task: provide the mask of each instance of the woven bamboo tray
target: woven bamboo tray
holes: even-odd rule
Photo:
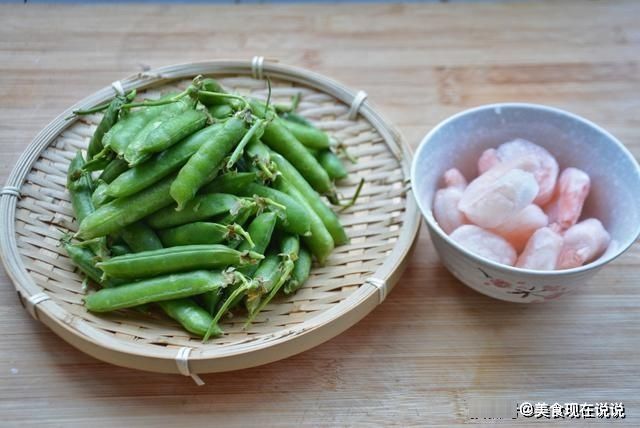
[[[274,299],[247,330],[243,330],[244,318],[241,313],[221,323],[225,334],[204,344],[197,338],[191,336],[170,320],[160,317],[154,320],[132,312],[97,315],[87,312],[82,304],[83,295],[82,279],[59,244],[62,233],[76,230],[68,194],[65,189],[67,166],[78,148],[86,148],[100,115],[64,120],[73,109],[90,108],[114,96],[114,87],[106,87],[83,100],[62,114],[40,132],[21,157],[11,174],[0,198],[0,249],[5,268],[15,285],[21,302],[31,314],[72,345],[97,358],[117,365],[149,371],[188,375],[246,368],[278,360],[311,348],[337,335],[357,322],[381,302],[399,278],[418,232],[419,214],[408,184],[411,154],[399,135],[369,105],[363,92],[356,93],[325,77],[299,68],[268,62],[257,56],[253,61],[213,61],[165,67],[120,81],[125,90],[136,88],[144,97],[156,97],[162,92],[183,88],[198,74],[217,77],[228,90],[265,98],[267,93],[265,75],[272,80],[274,101],[285,103],[297,92],[302,94],[299,112],[348,146],[349,151],[358,158],[357,164],[347,164],[350,175],[337,189],[345,198],[352,195],[361,176],[367,180],[357,204],[341,214],[341,220],[346,227],[351,243],[336,248],[325,267],[315,267],[305,286],[294,295]]]

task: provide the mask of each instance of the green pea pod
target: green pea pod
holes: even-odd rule
[[[97,264],[108,276],[119,278],[126,278],[130,279],[151,277],[171,273],[202,269],[212,269],[233,266],[241,266],[254,263],[264,257],[251,251],[241,252],[222,245],[189,245],[142,252],[115,257]]]
[[[128,164],[122,159],[118,158],[114,158],[109,162],[100,175],[98,179],[108,184],[114,181],[118,177],[129,169]],[[113,197],[117,197],[118,196],[109,195]]]
[[[152,106],[139,108],[134,111],[128,111],[125,117],[120,119],[104,136],[102,141],[105,148],[109,149],[120,157],[124,156],[126,148],[150,122],[163,113],[165,105],[161,106]],[[166,99],[177,95],[173,93],[160,98]]]
[[[103,116],[94,133],[88,145],[87,154],[88,159],[91,159],[103,150],[103,146],[102,141],[105,134],[114,126],[118,119],[121,106],[129,100],[124,96],[116,96],[109,104],[107,108],[104,112]]]
[[[285,235],[280,242],[280,248],[281,252],[277,256],[277,264],[275,268],[268,265],[264,271],[261,270],[262,263],[256,272],[254,280],[259,282],[259,288],[260,292],[249,295],[246,300],[246,306],[250,316],[247,322],[248,325],[262,308],[267,305],[272,298],[276,295],[279,290],[289,279],[294,268],[294,261],[298,259],[298,255],[300,247],[298,235]],[[268,255],[265,260],[270,259]]]
[[[67,176],[67,187],[70,193],[72,206],[77,222],[81,224],[81,221],[95,210],[91,198],[93,185],[90,177],[83,169],[85,161],[81,151],[78,151],[68,167]]]
[[[264,254],[271,241],[275,227],[277,218],[276,214],[272,212],[266,212],[259,215],[252,221],[247,230],[254,243],[253,251],[259,254]],[[259,265],[249,265],[238,268],[239,272],[247,276],[253,276]],[[243,251],[250,250],[248,241],[244,241],[239,245],[238,250]],[[225,292],[226,299],[234,292],[237,286],[230,286]],[[232,308],[238,305],[242,300],[243,296],[240,296],[228,306]]]
[[[157,212],[150,216],[147,221],[150,226],[156,229],[162,229],[181,225],[197,221],[206,220],[212,217],[230,212],[234,212],[238,213],[242,208],[250,206],[256,203],[245,198],[240,198],[234,195],[217,193],[199,195],[193,199],[186,205],[182,211],[176,211],[174,204]]]
[[[286,209],[282,216],[282,226],[289,232],[304,235],[309,233],[310,229],[310,222],[305,209],[297,201],[286,194],[277,190],[254,182],[244,183],[240,180],[231,178],[215,180],[209,186],[213,186],[220,191],[226,193],[230,193],[245,196],[252,196],[256,195],[261,197],[268,198],[285,207]],[[243,173],[238,173],[237,176]]]
[[[143,160],[148,158],[152,154],[165,150],[199,130],[205,127],[207,119],[206,115],[203,111],[195,110],[188,110],[168,118],[159,125],[150,131],[145,139],[137,139],[128,146],[125,152],[125,160],[131,165],[137,165]]]
[[[107,195],[106,191],[108,184],[99,180],[97,186],[93,192],[92,197],[91,195],[92,204],[97,208],[103,205],[113,199],[108,195]]]
[[[265,256],[258,266],[254,274],[253,279],[254,282],[259,285],[259,292],[254,293],[245,300],[245,305],[249,313],[253,313],[260,304],[262,295],[267,294],[276,284],[279,280],[282,274],[281,267],[280,258],[277,253],[274,252]]]
[[[111,182],[107,190],[108,194],[115,198],[127,196],[138,192],[150,186],[178,169],[185,164],[192,155],[207,141],[211,140],[222,127],[220,123],[205,128],[197,132],[163,152],[159,153],[149,160],[126,171]]]
[[[273,150],[285,157],[300,173],[316,191],[322,194],[331,194],[335,192],[330,179],[326,172],[318,162],[295,137],[283,123],[282,119],[275,116],[264,129],[264,133],[261,140]],[[263,104],[256,102],[251,102],[252,110],[255,115],[259,117],[264,117],[264,109]]]
[[[210,78],[202,79],[202,87],[203,91],[198,92],[198,100],[206,106],[213,106],[224,105],[232,107],[236,110],[240,109],[241,105],[239,100],[212,95],[211,93],[218,93],[225,94],[226,92],[220,83],[214,79]]]
[[[110,246],[110,250],[112,257],[128,254],[133,252],[131,248],[127,245],[124,243],[117,243],[119,244],[114,244]]]
[[[142,305],[147,303],[165,301],[183,298],[226,287],[229,283],[229,277],[221,272],[201,271],[194,271],[185,273],[162,276],[143,280],[111,288],[102,289],[85,297],[85,305],[88,310],[94,312],[105,312]]]
[[[200,244],[217,244],[226,241],[247,239],[250,242],[252,242],[250,237],[244,229],[237,224],[228,224],[230,225],[206,222],[195,222],[173,228],[160,230],[159,233],[160,238],[165,247],[169,247]]]
[[[103,271],[96,267],[96,260],[97,256],[88,248],[82,246],[74,245],[68,242],[63,242],[63,245],[69,257],[78,268],[92,280],[96,283],[105,287],[110,287],[122,283],[119,280],[110,278],[108,279],[103,279]]]
[[[333,211],[320,197],[304,179],[298,171],[283,157],[276,153],[272,153],[272,159],[276,164],[280,173],[287,181],[296,188],[323,223],[337,245],[341,245],[348,242],[348,237],[337,216]]]
[[[348,173],[344,165],[341,160],[333,151],[329,150],[324,150],[319,153],[317,157],[319,161],[322,166],[327,172],[331,179],[335,180],[339,180],[347,177]]]
[[[170,194],[177,203],[177,209],[182,210],[189,201],[193,199],[199,189],[214,178],[222,166],[224,158],[242,138],[246,131],[245,120],[238,116],[234,116],[226,121],[223,127],[215,137],[201,146],[197,151],[180,170],[176,179],[171,186]]]
[[[212,316],[216,313],[218,307],[221,300],[225,295],[225,290],[229,289],[232,287],[236,287],[236,285],[232,285],[224,289],[218,289],[208,292],[202,294],[197,298],[198,302],[203,309]]]
[[[147,224],[142,221],[138,221],[127,226],[119,233],[121,237],[131,249],[133,252],[137,253],[145,251],[156,250],[163,248],[162,242],[156,233]]]
[[[85,218],[80,224],[77,236],[84,239],[90,239],[115,233],[124,227],[141,219],[160,209],[172,204],[173,201],[169,193],[169,188],[175,176],[169,176],[153,186],[131,196],[116,199],[102,206]]]
[[[298,255],[298,259],[295,261],[290,280],[284,284],[284,292],[287,294],[291,294],[297,291],[309,277],[312,265],[312,258],[310,252],[303,247],[301,247]]]
[[[284,120],[302,125],[309,127],[314,127],[312,123],[302,116],[296,113],[292,112],[284,112],[281,116]]]
[[[288,120],[283,120],[282,122],[286,127],[295,137],[298,141],[308,148],[317,149],[328,149],[330,146],[329,136],[322,131],[314,127],[304,125]]]
[[[253,172],[240,172],[232,171],[224,174],[220,175],[208,184],[201,188],[201,193],[235,193],[237,189],[241,189],[253,182],[257,179],[257,174]],[[232,189],[232,191],[226,192],[221,189]]]
[[[231,106],[227,104],[220,104],[218,105],[213,105],[208,108],[208,113],[209,111],[210,116],[216,119],[225,119],[230,117],[234,114],[235,110]]]
[[[313,254],[321,265],[325,263],[327,258],[334,249],[334,242],[331,235],[323,223],[320,217],[318,216],[298,189],[281,176],[276,181],[276,188],[291,196],[305,207],[311,223],[310,227],[311,235],[302,237],[303,241]]]
[[[213,320],[212,316],[189,298],[175,299],[177,300],[161,301],[157,303],[167,315],[178,322],[186,330],[202,338],[206,333]],[[214,337],[222,334],[221,329],[213,333]],[[218,288],[220,291],[222,288]]]

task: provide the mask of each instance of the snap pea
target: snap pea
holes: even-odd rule
[[[125,152],[125,160],[131,165],[137,165],[151,154],[163,151],[199,130],[205,127],[207,120],[207,116],[203,111],[195,110],[188,110],[169,117],[149,132],[145,139],[137,139],[128,146]]]
[[[248,312],[251,314],[257,309],[260,304],[262,295],[269,293],[279,280],[282,274],[280,258],[276,252],[264,256],[266,257],[259,263],[252,280],[259,286],[259,292],[255,293],[245,299],[245,306]]]
[[[217,187],[221,192],[237,194],[244,196],[251,196],[255,195],[273,200],[277,203],[283,205],[286,209],[281,217],[282,221],[282,225],[288,232],[304,235],[309,233],[310,229],[310,222],[305,210],[295,199],[284,193],[272,188],[253,182],[241,185],[240,180],[221,180],[217,183]]]
[[[264,254],[271,241],[275,227],[277,218],[276,214],[272,212],[267,212],[259,215],[252,221],[247,230],[254,243],[253,251],[259,254]],[[239,272],[247,276],[253,276],[258,266],[256,263],[255,265],[249,265],[238,268]],[[243,241],[238,248],[241,251],[249,250],[248,242]],[[233,308],[242,301],[242,295],[234,301],[230,303],[230,307]],[[227,297],[234,291],[236,286],[231,286],[224,292]]]
[[[280,115],[284,120],[291,122],[297,123],[304,126],[313,127],[313,124],[307,120],[307,119],[300,115],[294,112],[285,112]]]
[[[102,117],[102,118],[92,136],[87,149],[87,155],[88,159],[92,159],[97,154],[102,151],[103,147],[102,141],[104,136],[115,124],[118,120],[120,109],[123,104],[133,99],[135,95],[135,91],[131,91],[127,96],[116,96],[109,104]]]
[[[310,220],[310,227],[311,235],[302,237],[303,241],[311,251],[321,265],[325,263],[327,258],[334,248],[334,242],[331,235],[323,223],[321,219],[314,211],[300,191],[283,177],[278,177],[275,183],[277,189],[283,191],[294,198],[306,208],[308,216]]]
[[[227,104],[222,104],[218,105],[213,105],[208,108],[208,111],[211,116],[216,119],[224,119],[230,117],[234,114],[235,110],[231,106]]]
[[[246,156],[252,163],[262,174],[265,181],[274,179],[275,165],[271,162],[269,149],[258,139],[254,138],[249,143],[246,148],[245,153]]]
[[[101,173],[98,179],[108,184],[114,181],[118,177],[129,169],[128,164],[122,159],[118,158],[114,158],[109,162]],[[110,195],[116,197],[116,196]]]
[[[169,188],[175,176],[169,176],[164,179],[155,185],[133,195],[116,199],[100,207],[95,211],[86,217],[80,224],[77,236],[84,239],[89,239],[97,237],[104,236],[117,232],[122,228],[139,220],[160,209],[169,205],[173,202],[169,193]]]
[[[284,292],[287,294],[291,294],[297,291],[309,277],[312,264],[312,260],[310,252],[303,247],[301,247],[298,254],[298,258],[294,263],[294,267],[289,280],[284,286]]]
[[[102,270],[96,267],[96,261],[97,257],[95,253],[88,248],[82,246],[74,245],[67,241],[63,241],[63,246],[69,257],[80,270],[92,280],[96,283],[105,287],[110,287],[122,283],[122,281],[114,278],[104,279]]]
[[[320,197],[304,179],[298,171],[283,157],[276,153],[272,153],[272,160],[276,163],[278,170],[287,181],[296,188],[312,209],[317,214],[337,245],[341,245],[348,242],[348,237],[337,216],[330,207],[328,207]]]
[[[113,199],[108,195],[107,195],[106,191],[108,184],[102,181],[98,180],[97,186],[93,192],[91,198],[92,203],[96,208],[101,206]]]
[[[197,221],[205,220],[215,216],[229,212],[234,212],[238,213],[243,207],[248,207],[256,203],[248,199],[238,197],[234,195],[221,193],[213,193],[195,196],[181,211],[175,211],[175,205],[169,206],[151,215],[147,220],[148,224],[155,229],[160,229],[167,228]]]
[[[283,120],[282,122],[286,127],[295,137],[298,141],[308,148],[317,149],[328,149],[330,146],[329,136],[322,131],[312,126],[308,126],[289,120]]]
[[[212,316],[189,298],[176,299],[176,300],[161,301],[157,303],[163,311],[170,317],[175,320],[188,331],[202,338],[206,333],[213,320]],[[222,330],[218,330],[212,334],[215,336],[222,334]]]
[[[264,257],[251,251],[241,252],[222,245],[191,245],[166,248],[129,254],[111,258],[96,265],[109,276],[119,278],[145,278],[170,273],[201,269],[212,269],[233,266],[241,266],[254,263]]]
[[[85,305],[90,312],[104,312],[133,307],[148,303],[171,300],[188,297],[216,289],[226,287],[229,283],[229,277],[220,272],[204,271],[195,271],[185,273],[168,275],[147,279],[111,288],[102,289],[85,297]]]
[[[327,172],[331,179],[335,180],[339,180],[347,177],[348,173],[344,165],[340,159],[333,151],[329,150],[323,150],[318,153],[317,158],[319,162],[322,166]]]
[[[216,124],[207,127],[197,132],[180,142],[166,150],[156,155],[147,161],[124,172],[110,183],[106,193],[115,198],[128,196],[144,189],[178,169],[185,164],[192,155],[207,141],[211,140],[221,128],[222,124]]]
[[[120,235],[133,252],[137,253],[145,251],[156,250],[163,248],[162,242],[156,233],[147,224],[142,221],[138,221],[127,226],[121,230]]]
[[[166,123],[182,113],[193,108],[195,104],[194,99],[189,96],[180,98],[180,99],[174,102],[151,108],[156,108],[160,109],[160,113],[146,124],[126,146],[123,153],[119,154],[128,162],[129,166],[134,166],[146,159],[151,155],[138,153],[137,149],[143,147],[148,138],[156,129],[160,128]]]
[[[309,183],[315,190],[322,194],[331,194],[335,192],[330,179],[326,172],[318,162],[296,138],[283,123],[283,120],[278,117],[274,117],[264,129],[264,133],[261,140],[273,150],[285,157],[300,173]],[[251,103],[253,113],[259,117],[264,117],[264,113],[263,104],[255,101]]]
[[[299,239],[297,235],[286,235],[281,239],[280,246],[280,254],[277,255],[278,262],[275,268],[272,266],[268,266],[261,272],[262,262],[256,273],[254,280],[260,283],[259,292],[247,297],[246,304],[247,309],[250,315],[246,323],[250,324],[254,317],[270,302],[280,289],[284,283],[288,281],[294,268],[294,263],[298,258],[299,249],[300,249]],[[266,298],[263,294],[267,294]],[[265,260],[269,258],[269,255]]]
[[[81,221],[95,210],[91,198],[93,185],[90,177],[83,169],[85,161],[81,151],[77,151],[76,155],[71,161],[67,173],[67,187],[71,197],[72,206],[77,222],[81,224]]]
[[[239,225],[234,223],[229,225],[206,222],[195,222],[173,228],[160,230],[159,233],[160,238],[165,247],[169,247],[200,244],[217,244],[225,241],[246,239],[252,245],[252,239],[245,230]]]
[[[230,288],[235,287],[238,285],[232,285],[224,289],[217,289],[212,291],[206,292],[196,297],[199,304],[206,312],[212,316],[215,314],[219,304],[221,300],[225,294],[225,290],[232,289]]]
[[[129,246],[124,243],[118,243],[110,246],[110,251],[112,256],[118,256],[131,253],[133,252]]]
[[[222,166],[223,159],[235,146],[242,138],[246,131],[245,120],[241,117],[236,115],[225,122],[223,127],[213,139],[204,143],[180,170],[177,177],[171,186],[170,193],[172,197],[177,203],[177,209],[182,210],[188,201],[192,200],[198,190],[205,184],[215,177]]]
[[[250,248],[250,243],[247,241],[243,241],[238,248],[241,251],[246,251],[250,249],[259,254],[264,254],[271,240],[275,226],[277,217],[275,213],[271,212],[266,212],[256,216],[247,228],[247,231],[252,240],[254,246]],[[239,269],[240,272],[246,275],[251,276],[257,265],[250,265]]]
[[[141,108],[134,111],[128,111],[125,117],[120,119],[104,136],[102,141],[105,148],[116,153],[118,156],[122,157],[128,144],[153,120],[163,112],[163,106],[151,106]],[[177,94],[169,94],[164,97],[161,97],[160,100],[167,99]]]
[[[211,182],[200,189],[200,193],[236,193],[237,190],[243,188],[257,179],[257,174],[253,172],[239,172],[233,171],[218,176]],[[225,192],[223,189],[230,189],[230,191]]]

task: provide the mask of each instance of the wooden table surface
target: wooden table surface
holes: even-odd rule
[[[452,426],[466,424],[469,406],[486,397],[526,401],[569,402],[623,401],[628,418],[616,424],[640,425],[640,300],[637,287],[640,259],[638,244],[605,269],[579,293],[559,301],[531,306],[503,303],[480,295],[455,280],[440,264],[424,227],[406,274],[385,302],[356,326],[319,347],[280,362],[238,372],[204,375],[207,385],[197,388],[189,378],[139,372],[104,364],[75,350],[33,319],[21,307],[6,273],[0,270],[0,425],[48,424],[52,426],[225,425],[424,425]],[[370,99],[404,134],[413,147],[437,122],[462,109],[491,102],[524,101],[548,104],[580,114],[604,126],[625,143],[637,157],[640,151],[640,4],[634,1],[519,4],[336,5],[204,6],[167,5],[69,6],[0,6],[0,179],[3,183],[18,158],[35,134],[62,110],[89,93],[143,68],[214,58],[248,59],[257,54],[314,70],[370,93]],[[520,419],[501,424],[543,426],[545,422]],[[568,421],[557,425],[579,426],[584,422]]]

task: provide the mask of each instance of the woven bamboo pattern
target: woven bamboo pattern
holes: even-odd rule
[[[192,348],[190,359],[206,363],[194,366],[193,371],[214,371],[228,369],[214,364],[217,356],[250,352],[279,344],[291,337],[305,333],[349,310],[358,301],[377,298],[376,288],[366,281],[371,278],[391,286],[396,279],[390,277],[399,270],[417,233],[417,213],[406,182],[409,160],[403,145],[390,144],[373,124],[360,114],[353,120],[348,118],[349,106],[330,94],[291,79],[272,77],[272,101],[286,105],[294,94],[301,93],[301,100],[298,112],[348,147],[349,153],[358,159],[357,163],[345,162],[350,177],[338,183],[338,191],[345,198],[352,197],[361,176],[366,182],[357,204],[341,213],[340,218],[350,238],[350,243],[336,248],[324,267],[315,266],[309,279],[296,294],[276,298],[259,315],[250,327],[243,329],[246,318],[241,310],[220,323],[225,334],[206,343],[186,332],[173,321],[159,314],[151,317],[130,311],[96,315],[85,310],[81,299],[92,290],[83,288],[83,277],[68,258],[59,243],[64,233],[74,233],[77,227],[65,185],[68,164],[78,149],[85,149],[101,115],[80,117],[52,138],[36,158],[19,188],[21,196],[15,207],[15,246],[21,266],[34,283],[37,289],[19,290],[26,297],[37,291],[45,293],[50,299],[37,305],[36,314],[57,317],[56,322],[70,332],[107,349],[104,353],[89,352],[105,360],[146,370],[173,371],[170,365],[154,366],[107,356],[108,348],[171,361],[180,347]],[[248,66],[245,73],[207,73],[219,80],[227,90],[263,99],[268,95],[266,81],[252,78]],[[139,97],[154,98],[163,93],[184,89],[199,70],[178,79],[167,78],[160,75],[142,76],[157,81],[147,89],[139,90]],[[295,353],[289,350],[255,359],[256,364]],[[392,265],[385,273],[377,273],[386,261]],[[3,195],[3,209],[10,206]],[[305,339],[304,349],[314,345]],[[336,327],[336,334],[349,326]],[[56,310],[48,311],[55,304]]]

